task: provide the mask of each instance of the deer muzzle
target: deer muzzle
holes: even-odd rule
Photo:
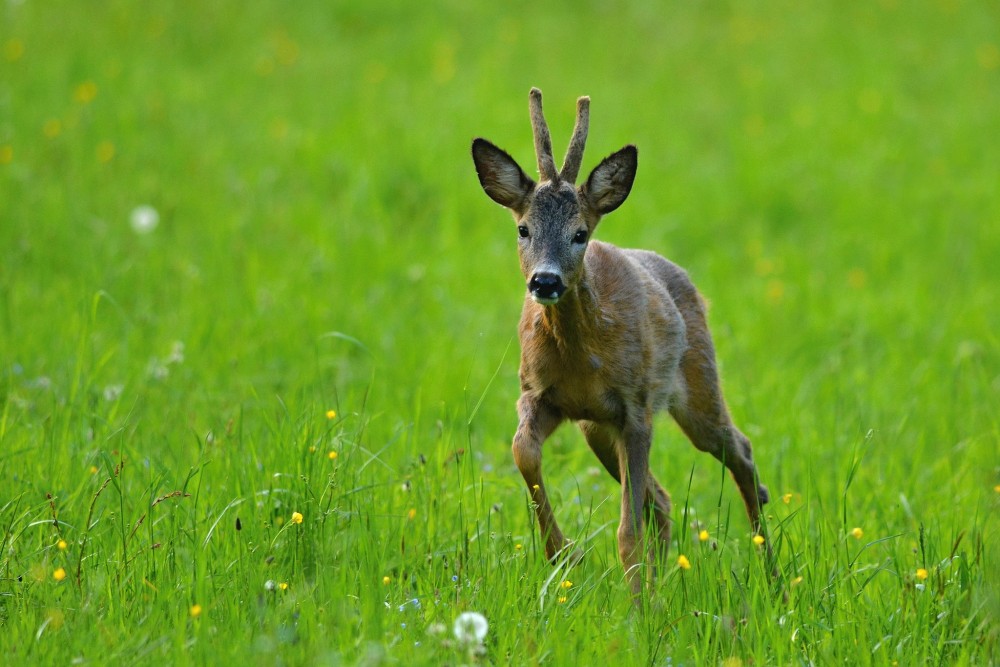
[[[534,301],[543,305],[554,305],[566,291],[566,286],[558,274],[549,272],[540,272],[534,274],[531,278],[528,284],[528,289],[531,296]]]

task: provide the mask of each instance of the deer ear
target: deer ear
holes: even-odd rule
[[[591,173],[581,189],[582,196],[596,212],[602,215],[612,212],[622,204],[630,193],[637,170],[637,148],[633,145],[629,145],[605,158]]]
[[[472,155],[481,185],[489,197],[503,206],[518,212],[535,185],[534,181],[525,173],[511,156],[485,139],[477,138],[472,143]]]

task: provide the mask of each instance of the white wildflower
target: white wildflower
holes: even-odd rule
[[[159,214],[157,210],[151,206],[147,205],[140,205],[132,210],[130,216],[130,223],[133,230],[139,234],[147,234],[153,231],[157,226],[159,222]]]
[[[456,618],[453,629],[456,639],[461,642],[468,643],[481,643],[486,636],[488,629],[488,623],[486,619],[483,615],[476,612],[464,612]]]

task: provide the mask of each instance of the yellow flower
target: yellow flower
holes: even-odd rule
[[[558,599],[558,603],[560,604],[564,604],[567,600],[567,597],[565,596],[560,596]]]
[[[93,465],[91,465],[88,471],[92,474],[97,474],[98,470],[97,466]]]
[[[916,570],[915,575],[917,579],[923,581],[928,577],[928,572],[925,568],[920,568]]]
[[[523,545],[519,543],[514,545],[514,549],[518,551],[522,550],[523,546]]]
[[[786,493],[782,496],[782,500],[784,504],[790,504],[791,500],[792,500],[793,494],[791,493]]]
[[[765,538],[759,534],[755,534],[752,539],[753,544],[757,546],[762,546],[765,542]]]
[[[300,512],[293,512],[291,518],[292,523],[297,524],[303,523],[304,517]]]
[[[708,531],[704,529],[703,529],[699,532],[698,537],[699,541],[703,542],[708,540],[710,536]]]
[[[12,38],[5,43],[4,52],[6,59],[10,62],[14,62],[18,60],[23,56],[25,48],[23,43],[20,39]]]
[[[793,587],[798,585],[803,582],[803,578],[802,576],[798,576],[791,580],[791,584]]]
[[[286,591],[290,585],[286,582],[280,582],[282,583],[278,584],[278,588],[283,591]]]
[[[68,545],[66,541],[62,539],[60,539],[57,543],[57,548],[60,550],[64,550],[66,549]]]
[[[574,583],[568,580],[564,580],[560,585],[563,589],[568,589],[572,587]]]
[[[336,418],[337,414],[335,410],[331,409],[326,411],[325,415],[328,420],[331,420]]]
[[[333,460],[337,459],[339,455],[337,451],[333,450],[331,450],[328,454],[328,459]]]
[[[677,563],[678,567],[684,570],[687,570],[691,568],[691,565],[689,560],[685,555],[681,554],[677,559]]]
[[[55,138],[62,132],[62,124],[59,119],[51,118],[46,121],[43,126],[43,134],[49,138]]]
[[[859,527],[855,527],[850,531],[850,535],[856,539],[860,539],[864,536],[864,531]]]
[[[63,581],[66,577],[66,572],[64,568],[60,567],[55,570],[52,575],[55,581],[59,582]]]
[[[415,508],[411,508],[408,512],[408,519],[411,520],[415,519],[417,515],[417,511]]]
[[[994,491],[998,493],[1000,493],[1000,484],[994,486]]]
[[[195,604],[191,606],[189,611],[192,618],[197,618],[201,615],[202,611],[202,606],[199,604]]]
[[[98,144],[96,151],[97,160],[101,163],[108,163],[115,157],[115,146],[111,141],[105,140]]]
[[[535,491],[539,491],[540,490],[540,486],[538,484],[534,484],[531,488]]]
[[[383,585],[389,585],[391,581],[390,577],[388,576],[384,576],[382,580]]]
[[[315,445],[311,445],[308,449],[309,453],[314,453],[317,451],[317,447]]]
[[[78,85],[75,90],[73,96],[76,101],[83,104],[89,103],[97,96],[97,85],[92,81],[88,80]]]

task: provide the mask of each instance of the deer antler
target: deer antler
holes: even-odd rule
[[[533,87],[529,94],[529,107],[539,172],[542,180],[549,180],[556,183],[560,180],[560,176],[556,169],[553,157],[550,134],[542,110],[542,95],[540,90]]]
[[[575,184],[581,164],[587,137],[589,125],[589,109],[590,97],[584,96],[577,100],[577,118],[573,133],[562,167],[560,177],[571,184]]]

